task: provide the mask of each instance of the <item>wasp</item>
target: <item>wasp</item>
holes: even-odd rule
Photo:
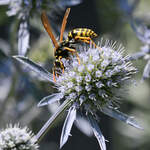
[[[70,12],[70,8],[67,8],[67,9],[64,16],[61,27],[59,42],[56,39],[52,32],[52,29],[47,16],[44,10],[41,15],[41,17],[42,23],[44,27],[51,39],[53,43],[54,47],[54,52],[55,60],[53,70],[53,80],[56,81],[56,77],[60,76],[59,75],[59,73],[63,73],[65,68],[63,62],[62,63],[62,58],[69,59],[69,54],[75,54],[77,57],[79,64],[80,62],[80,60],[78,54],[76,50],[73,46],[73,44],[75,44],[79,42],[90,43],[90,42],[94,44],[93,45],[97,46],[96,45],[91,39],[97,37],[97,34],[93,31],[90,29],[84,28],[80,28],[74,29],[68,33],[67,39],[63,40],[63,34],[65,30],[66,25],[68,16]]]

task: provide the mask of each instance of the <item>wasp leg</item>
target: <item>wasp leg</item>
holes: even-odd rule
[[[59,74],[55,71],[57,71],[57,67],[61,68],[62,72],[60,73],[64,73],[64,66],[62,60],[61,62],[62,56],[59,56],[58,59],[55,60],[53,70],[53,79],[55,83],[56,81],[56,77],[59,77]]]
[[[55,74],[55,69],[53,69],[53,79],[55,83],[56,81],[56,74],[55,76],[56,72]]]
[[[76,53],[76,50],[72,48],[66,47],[63,48],[69,51],[74,53],[75,51]]]
[[[94,45],[95,49],[97,46],[93,40],[89,37],[85,37],[77,36],[76,35],[75,40],[80,40],[88,44],[90,44],[90,42]]]
[[[60,77],[59,76],[55,71],[55,68],[53,71],[53,79],[55,83],[56,81],[56,77]]]
[[[80,63],[80,59],[78,54],[76,50],[76,49],[71,48],[67,47],[65,47],[63,48],[73,53],[72,54],[76,53],[74,54],[76,55],[79,65]]]
[[[77,52],[75,53],[79,64],[80,66],[80,59],[78,53]]]
[[[59,60],[61,70],[62,68],[62,73],[64,73],[64,66],[62,60],[61,62],[62,56],[59,56],[58,60]]]

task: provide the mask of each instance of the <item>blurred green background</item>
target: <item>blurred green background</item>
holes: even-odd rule
[[[36,134],[57,108],[56,104],[50,106],[38,108],[37,104],[42,97],[49,95],[55,91],[51,83],[45,82],[34,73],[27,70],[22,70],[23,66],[12,60],[11,55],[18,55],[17,44],[17,38],[18,24],[19,20],[16,16],[8,17],[6,13],[8,9],[7,5],[5,6],[0,6],[0,129],[5,128],[7,124],[11,123],[14,124],[19,122],[21,126],[28,126]],[[138,72],[135,77],[136,85],[130,86],[128,96],[124,95],[124,98],[121,102],[121,111],[131,116],[134,116],[139,123],[144,129],[144,131],[137,130],[123,123],[100,114],[101,119],[99,124],[105,138],[110,142],[106,142],[108,150],[150,150],[150,84],[150,80],[148,79],[143,82],[141,82],[144,67],[146,64],[146,60],[140,59],[132,62],[138,68]],[[77,27],[84,27],[93,29],[99,36],[97,40],[98,42],[103,36],[105,40],[108,39],[122,43],[125,48],[125,54],[132,54],[139,51],[143,45],[143,44],[137,37],[131,26],[128,12],[128,8],[125,4],[125,0],[84,0],[81,4],[71,7],[71,12],[69,16],[66,30],[66,34],[70,30]],[[53,47],[50,39],[43,27],[40,18],[40,13],[29,17],[30,25],[30,47],[28,51],[27,56],[34,61],[40,64],[50,71],[52,70],[54,58],[53,55]],[[78,130],[77,127],[73,126],[72,135],[66,145],[62,148],[63,150],[76,149],[96,150],[100,149],[95,137],[88,137]],[[40,149],[45,150],[55,150],[59,149],[59,144],[61,131],[64,119],[62,117],[57,125],[50,130],[40,144]],[[135,4],[133,0],[128,0],[128,4],[133,4],[132,17],[141,19],[146,25],[150,25],[150,0],[138,0]],[[59,31],[61,23],[64,12],[53,16],[54,20],[54,24]],[[55,12],[60,11],[59,7],[55,7]],[[47,14],[51,14],[51,9],[49,9]],[[55,32],[56,37],[60,36]],[[56,4],[54,0],[53,5]]]

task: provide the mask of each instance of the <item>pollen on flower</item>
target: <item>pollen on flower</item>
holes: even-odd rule
[[[111,105],[115,107],[115,106],[118,101],[118,94],[127,82],[125,81],[130,81],[131,76],[136,73],[136,70],[129,61],[126,56],[123,55],[123,48],[115,46],[115,44],[109,44],[108,41],[103,46],[95,48],[85,48],[83,45],[83,51],[81,46],[79,51],[80,65],[78,61],[75,56],[71,58],[73,62],[66,66],[65,73],[61,75],[57,78],[56,82],[58,86],[58,90],[63,94],[65,99],[69,99],[79,104],[80,105],[79,109],[83,110],[87,113],[92,112],[92,114],[103,107]],[[67,85],[70,84],[70,86]]]

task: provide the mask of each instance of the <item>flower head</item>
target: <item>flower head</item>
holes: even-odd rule
[[[95,48],[90,48],[86,50],[82,51],[80,51],[79,56],[80,60],[80,64],[79,65],[75,56],[72,60],[72,63],[67,66],[66,67],[65,73],[58,77],[56,81],[57,87],[61,94],[62,92],[65,99],[69,99],[74,102],[75,102],[81,106],[78,108],[86,112],[86,114],[90,113],[95,114],[93,113],[97,111],[104,107],[109,106],[115,106],[116,103],[118,98],[118,93],[121,87],[122,87],[128,82],[132,75],[136,73],[136,68],[132,66],[131,62],[125,60],[127,59],[122,54],[124,49],[120,47],[118,50],[116,45],[106,44],[100,48],[99,47]],[[85,61],[85,57],[87,60],[89,61]],[[88,105],[88,110],[87,108]]]
[[[33,134],[27,127],[23,128],[20,128],[19,125],[13,125],[15,126],[9,125],[6,129],[2,130],[0,136],[0,149],[3,150],[9,149],[10,150],[38,150],[38,146],[39,147],[37,143],[36,143],[37,141]]]

